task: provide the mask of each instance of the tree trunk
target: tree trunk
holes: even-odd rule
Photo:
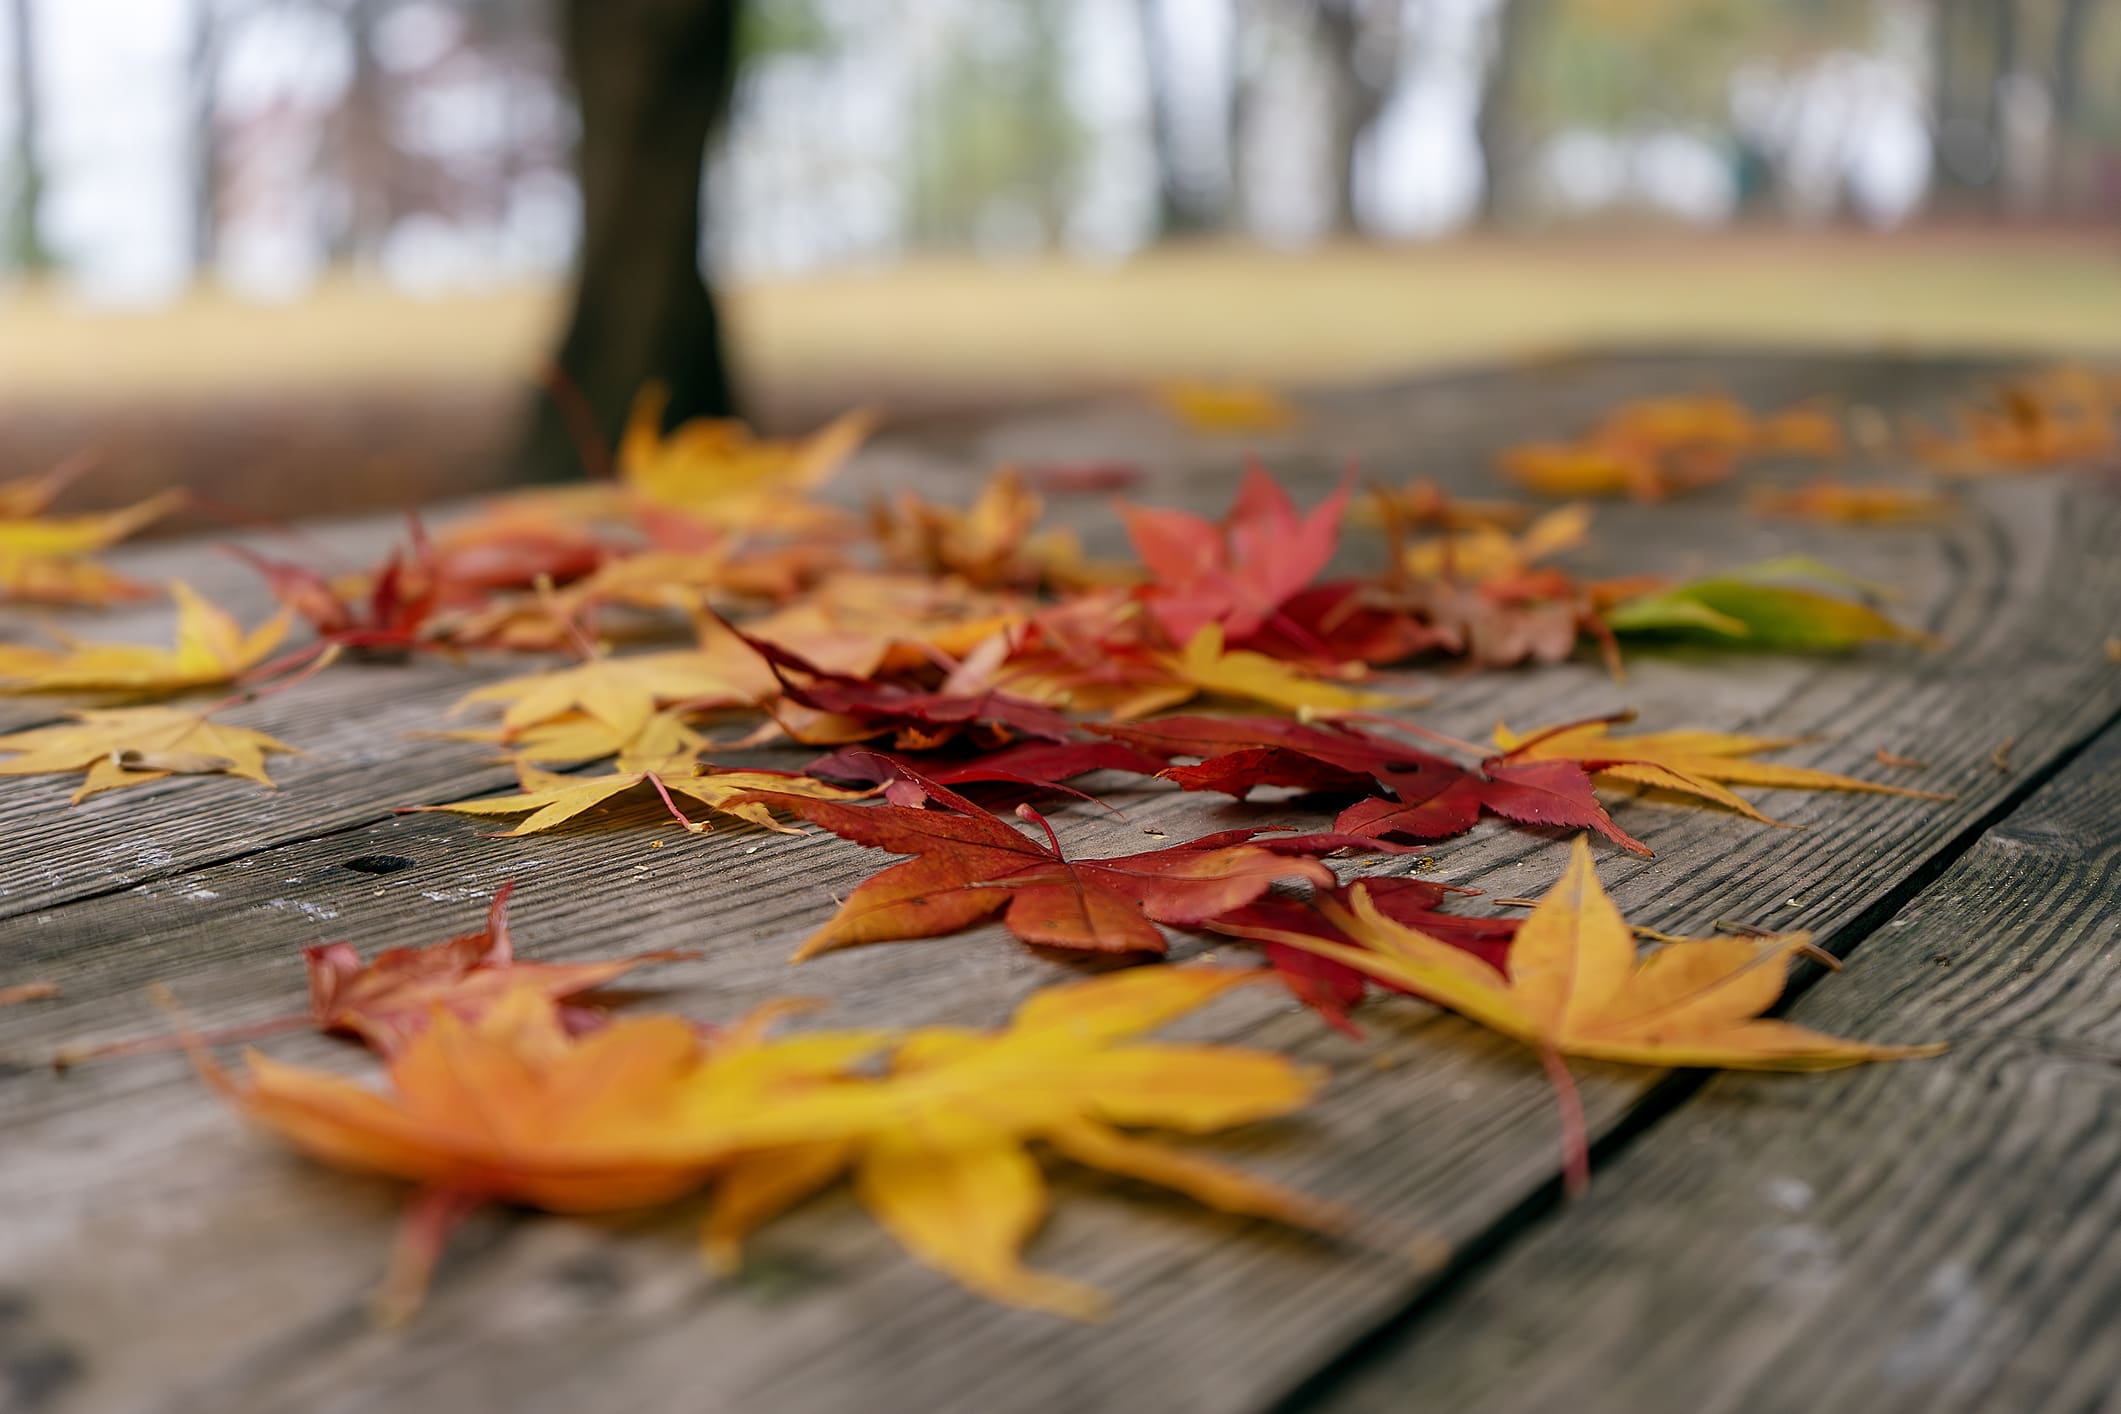
[[[1362,0],[1314,0],[1313,19],[1320,47],[1328,67],[1328,152],[1331,231],[1340,236],[1360,235],[1361,225],[1356,199],[1357,171],[1363,142],[1391,97],[1398,77],[1398,4],[1380,10]],[[1382,66],[1375,61],[1378,50],[1391,56]]]
[[[192,0],[190,41],[187,68],[190,186],[190,264],[195,275],[210,272],[218,256],[221,156],[217,106],[220,59],[220,42],[214,0]]]
[[[733,412],[734,402],[714,301],[702,270],[703,166],[710,136],[725,107],[733,76],[737,0],[567,0],[563,40],[581,114],[578,154],[583,228],[571,319],[554,360],[556,386],[539,402],[521,459],[520,474],[531,479],[561,479],[584,471],[579,436],[593,434],[609,448],[634,398],[645,385],[658,382],[667,389],[666,422]]]
[[[1533,12],[1543,7],[1544,0],[1498,0],[1492,19],[1493,37],[1483,77],[1476,120],[1476,137],[1484,169],[1479,216],[1483,225],[1507,225],[1517,217],[1524,193],[1524,165],[1530,144],[1523,113],[1522,75],[1532,32],[1540,17]]]
[[[9,266],[33,275],[48,270],[54,262],[42,236],[43,170],[38,138],[39,105],[36,89],[35,22],[32,0],[9,0],[10,26],[13,43],[12,74],[14,95],[13,138],[10,160],[10,202],[4,232],[0,232]]]
[[[1218,228],[1224,219],[1215,196],[1188,178],[1178,136],[1177,99],[1173,88],[1171,48],[1159,0],[1137,0],[1136,10],[1141,33],[1151,122],[1152,147],[1158,187],[1157,235],[1159,239],[1196,235]]]

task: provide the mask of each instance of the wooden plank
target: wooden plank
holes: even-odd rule
[[[610,1224],[483,1218],[459,1247],[419,1325],[393,1337],[367,1331],[359,1306],[382,1261],[392,1189],[312,1170],[231,1137],[231,1124],[175,1061],[90,1067],[59,1080],[32,1065],[0,1078],[0,1209],[40,1215],[0,1251],[23,1304],[23,1338],[74,1363],[53,1408],[599,1406],[1025,1408],[1157,1404],[1179,1409],[1261,1408],[1426,1289],[1429,1278],[1402,1248],[1423,1229],[1461,1246],[1479,1240],[1555,1175],[1555,1128],[1544,1082],[1513,1048],[1403,1002],[1371,1008],[1374,1047],[1354,1046],[1266,993],[1229,1000],[1195,1032],[1277,1046],[1332,1066],[1337,1081],[1312,1115],[1221,1146],[1258,1168],[1373,1212],[1384,1252],[1347,1251],[1073,1178],[1034,1259],[1111,1290],[1120,1316],[1094,1331],[984,1305],[905,1260],[840,1197],[769,1232],[748,1278],[714,1284],[693,1263],[687,1215]],[[2020,788],[1987,758],[2011,734],[2019,773],[2038,772],[2121,710],[2121,686],[2098,652],[2121,592],[2103,552],[2121,525],[2110,499],[2046,478],[1978,494],[1969,517],[1943,532],[1852,538],[1799,528],[1736,528],[1726,505],[1618,511],[1604,542],[1681,557],[1719,543],[1734,557],[1802,547],[1864,548],[1852,567],[1908,587],[1910,615],[1955,643],[1939,658],[1889,653],[1848,660],[1645,658],[1622,689],[1590,667],[1442,678],[1424,720],[1458,733],[1639,703],[1651,721],[1835,734],[1789,758],[1862,773],[1873,746],[1917,747],[1936,764],[1919,783],[1963,791],[1956,806],[1812,796],[1770,802],[1799,832],[1629,803],[1621,819],[1659,849],[1656,861],[1608,860],[1605,873],[1623,903],[1657,926],[1698,928],[1724,914],[1816,928],[1843,945]],[[828,838],[773,839],[737,830],[700,840],[640,827],[521,841],[479,840],[472,822],[417,816],[365,825],[4,924],[7,962],[68,990],[6,1019],[7,1051],[24,1059],[63,1039],[153,1027],[138,987],[163,976],[210,1025],[281,1011],[300,1000],[295,944],[345,935],[369,947],[458,931],[501,878],[522,879],[519,937],[534,956],[580,956],[673,942],[708,945],[711,959],[666,973],[687,1013],[724,1018],[760,996],[793,991],[831,996],[838,1020],[995,1022],[1025,991],[1066,971],[988,931],[835,955],[791,974],[780,959],[879,858]],[[1065,838],[1088,851],[1138,846],[1145,827],[1172,833],[1297,816],[1157,793],[1125,797],[1127,823],[1081,808],[1060,812]],[[1560,859],[1540,837],[1490,828],[1436,851],[1443,876],[1510,895],[1539,891]],[[1653,1083],[1641,1074],[1590,1068],[1584,1086],[1594,1128],[1611,1129]],[[343,869],[344,860],[376,852],[414,859],[414,868],[380,878]],[[349,1058],[325,1041],[277,1045],[290,1058]],[[1897,372],[1913,397],[1943,385]]]
[[[2121,1366],[2113,1312],[2121,1296],[2121,1141],[2111,1117],[2121,992],[2121,729],[2111,729],[1865,942],[1844,975],[1804,995],[1791,1019],[1823,1028],[1951,1039],[1955,1050],[1933,1063],[1847,1072],[1820,1084],[1726,1074],[1602,1169],[1585,1201],[1563,1205],[1531,1235],[1304,1407],[1338,1411],[1455,1410],[2071,1410],[2110,1407]]]

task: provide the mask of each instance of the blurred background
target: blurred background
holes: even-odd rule
[[[1178,374],[1296,384],[1646,340],[2105,352],[2121,340],[2121,0],[666,0],[0,0],[0,476],[24,473],[90,444],[107,454],[95,500],[182,480],[260,514],[400,503],[579,465],[550,422],[569,403],[608,437],[643,369],[676,366],[676,412],[710,410],[728,394],[765,427],[795,429],[862,401],[903,420],[960,416]],[[710,271],[731,378],[697,379],[705,306],[669,283],[693,265]]]

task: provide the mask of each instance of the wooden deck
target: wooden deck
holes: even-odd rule
[[[1330,1066],[1334,1081],[1310,1111],[1214,1145],[1243,1164],[1366,1213],[1374,1243],[1339,1246],[1069,1170],[1031,1260],[1106,1289],[1114,1317],[1087,1327],[987,1304],[908,1259],[841,1193],[768,1227],[742,1277],[716,1280],[697,1261],[695,1208],[608,1222],[485,1211],[458,1236],[416,1323],[387,1333],[365,1318],[403,1190],[316,1167],[247,1132],[176,1057],[104,1062],[56,1076],[42,1061],[56,1045],[162,1031],[145,988],[166,981],[202,1024],[239,1025],[301,1004],[301,945],[344,938],[367,950],[465,932],[508,879],[525,955],[559,959],[682,944],[708,956],[643,975],[669,1007],[717,1020],[769,995],[824,995],[836,1021],[997,1023],[1017,999],[1066,972],[993,929],[832,955],[791,972],[785,955],[881,857],[826,835],[686,834],[642,816],[540,838],[491,840],[480,820],[390,811],[495,791],[510,779],[482,747],[425,737],[458,694],[520,660],[344,666],[230,716],[306,748],[274,764],[275,793],[220,779],[171,781],[66,807],[71,780],[0,782],[0,983],[58,982],[61,996],[0,1011],[0,1408],[42,1411],[600,1411],[1459,1410],[2081,1410],[2113,1406],[2121,1379],[2121,671],[2102,646],[2121,629],[2121,502],[2111,470],[2001,479],[1966,488],[1961,515],[1936,528],[1841,529],[1750,520],[1730,486],[1662,507],[1601,506],[1585,569],[1687,573],[1801,550],[1903,591],[1898,612],[1948,645],[1834,658],[1637,653],[1622,685],[1588,661],[1533,671],[1423,673],[1421,721],[1461,736],[1635,706],[1646,721],[1818,737],[1782,758],[1958,794],[1950,804],[1866,796],[1777,794],[1767,801],[1796,831],[1634,801],[1613,808],[1654,859],[1599,848],[1600,873],[1635,922],[1698,933],[1720,918],[1811,930],[1850,967],[1794,999],[1791,1017],[1870,1040],[1951,1040],[1946,1058],[1796,1079],[1579,1067],[1595,1148],[1590,1195],[1563,1199],[1553,1104],[1537,1063],[1468,1023],[1401,999],[1365,1007],[1366,1044],[1333,1033],[1270,988],[1226,999],[1191,1028]],[[1968,361],[1637,356],[1530,366],[1313,395],[1304,429],[1257,444],[1299,499],[1314,499],[1351,455],[1387,483],[1423,473],[1472,492],[1500,443],[1572,432],[1621,397],[1720,387],[1765,410],[1817,393],[1899,414],[1937,410],[2000,368]],[[1219,511],[1233,486],[1239,448],[1179,432],[1142,407],[1114,404],[874,446],[844,476],[847,495],[903,483],[958,497],[997,460],[1126,456],[1150,472],[1140,499]],[[1064,842],[1085,847],[1307,816],[1119,782],[1124,822],[1082,805],[1055,812]],[[1552,837],[1490,825],[1434,850],[1427,875],[1509,897],[1543,892],[1565,860]],[[136,576],[184,575],[225,603],[263,610],[251,573],[203,543],[173,542],[116,557]],[[1057,498],[1098,549],[1118,548],[1102,497]],[[397,530],[382,520],[319,529],[351,558],[371,554]],[[349,1047],[303,1035],[271,1044],[286,1059],[358,1066]],[[165,630],[156,609],[89,620],[92,635],[139,639]],[[0,698],[0,728],[49,719],[51,702]],[[1930,763],[1887,776],[1879,747]]]

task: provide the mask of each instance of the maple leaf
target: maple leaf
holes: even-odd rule
[[[37,603],[101,605],[150,595],[152,591],[83,557],[125,538],[185,503],[186,493],[174,489],[120,510],[69,517],[44,517],[41,513],[68,484],[93,465],[94,457],[80,454],[39,475],[0,484],[0,599]]]
[[[59,518],[0,518],[0,558],[48,559],[78,556],[107,548],[184,505],[188,498],[182,490],[170,490],[119,510]]]
[[[1006,469],[992,477],[972,504],[964,510],[933,504],[906,490],[887,503],[880,502],[871,509],[872,532],[887,561],[896,568],[938,575],[955,575],[976,586],[1033,588],[1044,582],[1086,582],[1098,573],[1084,563],[1079,543],[1070,532],[1032,533],[1043,513],[1043,503],[1014,471]]]
[[[1593,829],[1633,852],[1648,854],[1648,848],[1615,825],[1595,797],[1588,774],[1573,762],[1489,760],[1477,771],[1407,744],[1341,723],[1305,724],[1270,718],[1174,717],[1144,724],[1092,723],[1088,729],[1163,756],[1203,756],[1199,765],[1167,768],[1162,774],[1187,789],[1219,791],[1242,799],[1255,787],[1278,786],[1342,794],[1368,793],[1381,784],[1392,795],[1356,801],[1336,817],[1334,831],[1375,840],[1404,838],[1432,842],[1471,830],[1483,811],[1523,824]]]
[[[1158,654],[1155,661],[1180,682],[1198,692],[1262,702],[1294,712],[1313,713],[1348,712],[1393,705],[1399,700],[1388,694],[1364,691],[1304,674],[1271,656],[1243,649],[1226,649],[1223,628],[1212,623],[1200,627],[1178,655]],[[1167,695],[1157,700],[1158,708],[1175,704]]]
[[[627,489],[650,503],[679,508],[713,524],[732,526],[768,524],[803,493],[823,482],[862,444],[875,422],[867,410],[851,411],[807,438],[798,440],[761,439],[738,419],[689,419],[666,435],[659,431],[668,390],[653,384],[638,395],[618,450],[618,475]]]
[[[1899,641],[1934,647],[1934,638],[1900,624],[1864,603],[1773,581],[1796,577],[1848,580],[1802,556],[1766,562],[1748,569],[1626,598],[1603,610],[1602,621],[1616,634],[1659,634],[1679,639],[1766,650],[1837,651],[1876,641]]]
[[[286,610],[245,634],[230,616],[202,598],[186,584],[178,580],[169,587],[177,608],[176,637],[172,648],[64,640],[65,652],[0,644],[0,692],[80,690],[169,691],[226,682],[262,661],[281,640],[289,624]]]
[[[1352,484],[1349,480],[1307,515],[1299,515],[1286,493],[1257,463],[1248,465],[1236,502],[1220,525],[1185,511],[1120,504],[1127,532],[1138,556],[1154,580],[1137,592],[1154,620],[1174,644],[1186,644],[1206,625],[1220,625],[1231,642],[1241,641],[1273,620],[1283,603],[1306,585],[1329,563],[1337,546],[1340,522]]]
[[[1016,812],[1047,835],[1042,844],[946,787],[908,770],[908,774],[943,811],[884,805],[862,807],[761,791],[751,797],[805,818],[851,842],[915,857],[865,880],[793,956],[797,962],[846,946],[937,936],[965,929],[999,912],[1015,937],[1037,945],[1090,951],[1162,953],[1166,942],[1157,924],[1192,926],[1257,898],[1277,879],[1301,878],[1326,887],[1335,882],[1331,871],[1311,858],[1291,858],[1250,842],[1253,831],[1226,832],[1206,840],[1117,857],[1070,860],[1045,819],[1026,805]]]
[[[684,721],[682,707],[658,711],[628,736],[603,720],[580,711],[569,711],[517,732],[503,727],[434,733],[448,739],[485,742],[504,748],[511,759],[536,765],[581,764],[613,755],[644,759],[695,757],[708,746],[708,740]]]
[[[278,601],[308,620],[320,639],[373,659],[401,655],[420,645],[422,633],[440,598],[440,587],[431,570],[431,551],[415,521],[413,562],[408,566],[401,551],[394,549],[368,587],[365,604],[356,604],[324,575],[305,565],[271,559],[237,545],[226,548],[262,575]]]
[[[1500,724],[1494,735],[1508,762],[1572,761],[1593,773],[1598,781],[1676,792],[1706,800],[1765,823],[1779,824],[1727,788],[1732,783],[1786,789],[1861,792],[1946,801],[1954,797],[1854,778],[1817,769],[1752,761],[1751,756],[1800,744],[1804,738],[1771,738],[1686,729],[1615,737],[1608,729],[1626,717],[1592,719],[1552,726],[1519,736]]]
[[[15,754],[0,764],[0,775],[63,774],[84,770],[86,779],[71,799],[74,804],[103,791],[148,783],[175,774],[229,773],[272,788],[263,759],[270,753],[298,753],[298,749],[256,730],[214,722],[208,715],[162,705],[109,709],[83,709],[70,712],[73,724],[51,725],[0,737],[0,752]]]
[[[1916,488],[1886,485],[1852,486],[1828,475],[1792,489],[1757,488],[1748,496],[1748,507],[1755,515],[1833,523],[1875,525],[1928,523],[1949,517],[1956,508],[1953,499]]]
[[[578,712],[603,723],[621,743],[641,734],[660,707],[681,702],[697,707],[751,705],[773,695],[773,678],[754,657],[731,644],[730,649],[711,648],[619,656],[595,655],[575,665],[506,679],[479,687],[461,697],[452,711],[483,703],[505,703],[502,727],[513,734]]]
[[[840,799],[859,793],[844,792],[794,773],[760,770],[727,770],[696,762],[689,753],[667,758],[621,758],[611,773],[588,776],[547,772],[525,762],[517,764],[521,793],[435,805],[400,807],[401,812],[447,812],[480,816],[527,815],[507,836],[524,836],[552,829],[624,795],[651,792],[687,831],[706,834],[712,826],[690,819],[675,798],[681,796],[709,809],[779,833],[794,832],[776,821],[756,792]]]
[[[1979,475],[1999,472],[2033,470],[2094,461],[2110,454],[2117,444],[2115,426],[2116,401],[2099,375],[2085,368],[2066,366],[2002,384],[1993,390],[1993,406],[1972,405],[1960,410],[1961,436],[1943,438],[1919,428],[1911,439],[1915,451],[1935,470],[1951,474]]]
[[[880,1044],[874,1033],[847,1033],[770,1042],[761,1037],[766,1023],[789,1008],[772,1004],[711,1041],[685,1020],[669,1015],[624,1019],[582,1035],[572,1034],[553,999],[535,985],[506,989],[469,1022],[443,1007],[387,1061],[390,1090],[381,1093],[338,1074],[292,1066],[250,1052],[242,1081],[226,1073],[192,1037],[192,1059],[204,1077],[244,1114],[325,1163],[417,1182],[378,1308],[387,1319],[402,1320],[415,1310],[448,1232],[467,1212],[488,1201],[510,1201],[565,1214],[616,1211],[666,1202],[696,1188],[745,1141],[745,1119],[770,1116],[787,1091],[835,1076]]]
[[[305,1012],[213,1032],[65,1048],[53,1058],[60,1070],[91,1060],[163,1052],[176,1046],[251,1041],[299,1028],[356,1038],[380,1056],[393,1057],[442,1013],[473,1025],[508,992],[536,992],[556,1006],[555,1016],[570,1034],[583,1034],[605,1023],[605,1012],[589,1003],[595,990],[647,963],[697,959],[699,952],[671,948],[581,963],[518,962],[506,911],[515,886],[509,881],[494,893],[482,929],[422,947],[391,947],[364,964],[352,943],[340,942],[303,948],[310,1004]]]
[[[1006,736],[1009,732],[1056,742],[1072,735],[1070,721],[1047,707],[985,684],[1008,650],[1008,640],[999,634],[982,646],[980,656],[962,665],[940,692],[830,672],[786,648],[732,629],[738,638],[766,662],[786,699],[825,715],[798,723],[777,713],[788,734],[809,745],[836,744],[896,733],[900,747],[917,749],[935,746],[961,733],[982,729]],[[791,672],[809,677],[807,684],[791,680]]]
[[[1239,382],[1214,382],[1197,379],[1167,379],[1154,385],[1151,396],[1164,410],[1191,430],[1207,433],[1273,432],[1289,429],[1301,421],[1301,412],[1285,398],[1264,384]]]
[[[1407,546],[1399,558],[1402,572],[1417,580],[1445,579],[1467,584],[1483,584],[1520,578],[1530,573],[1537,563],[1582,544],[1592,523],[1589,507],[1572,503],[1541,515],[1516,536],[1491,525],[1479,525]]]
[[[515,956],[506,910],[514,887],[512,881],[495,891],[483,929],[423,947],[387,949],[365,965],[351,944],[343,942],[304,948],[310,995],[309,1020],[320,1030],[354,1035],[382,1056],[394,1055],[442,1013],[472,1024],[510,991],[533,990],[557,1004],[556,1016],[571,1034],[581,1034],[604,1022],[602,1011],[567,1003],[647,963],[696,959],[700,953],[679,949],[654,950],[621,958],[575,963],[521,962]]]
[[[1760,1015],[1782,994],[1791,955],[1809,948],[1809,935],[1675,940],[1639,959],[1631,930],[1600,884],[1584,836],[1577,836],[1564,876],[1519,925],[1504,971],[1384,914],[1373,901],[1355,893],[1345,903],[1321,899],[1319,913],[1354,943],[1338,943],[1304,931],[1259,929],[1248,935],[1305,950],[1418,994],[1529,1046],[1543,1058],[1562,1101],[1570,1178],[1579,1188],[1586,1177],[1587,1157],[1580,1110],[1562,1056],[1662,1067],[1816,1070],[1938,1053],[1943,1047],[1875,1045],[1838,1038]]]
[[[1091,772],[1109,770],[1155,776],[1166,763],[1115,741],[1024,741],[989,750],[951,756],[925,756],[917,763],[865,747],[848,747],[807,764],[804,774],[838,783],[885,787],[885,800],[894,805],[915,806],[928,799],[925,791],[915,780],[913,774],[946,786],[989,783],[1004,783],[1033,788],[1060,789],[1060,782]]]
[[[1293,1111],[1313,1094],[1325,1076],[1277,1055],[1225,1046],[1128,1042],[1263,974],[1216,968],[1142,967],[1042,990],[1021,1005],[1009,1029],[989,1032],[937,1027],[914,1031],[895,1048],[888,1076],[872,1084],[809,1088],[787,1095],[773,1122],[818,1136],[810,1144],[738,1158],[719,1178],[706,1231],[709,1257],[726,1270],[737,1267],[742,1240],[757,1226],[852,1169],[857,1197],[913,1256],[990,1299],[1080,1319],[1101,1316],[1105,1304],[1095,1289],[1023,1266],[1020,1252],[1043,1218],[1046,1196],[1039,1167],[1025,1146],[1035,1139],[1068,1160],[1179,1191],[1219,1209],[1332,1233],[1349,1226],[1339,1209],[1198,1156],[1122,1131],[1150,1125],[1199,1135]]]
[[[0,554],[0,601],[55,605],[101,606],[153,597],[155,591],[87,559],[19,557]]]
[[[746,624],[746,634],[796,653],[826,671],[864,678],[888,671],[922,670],[934,665],[937,653],[948,659],[962,658],[996,635],[1016,630],[1027,618],[1023,602],[1008,595],[973,588],[957,580],[938,581],[924,576],[844,573],[829,577],[817,590],[796,603]]]
[[[1465,951],[1498,969],[1504,968],[1509,946],[1521,920],[1510,918],[1484,918],[1441,912],[1440,905],[1450,892],[1468,892],[1424,879],[1384,877],[1355,880],[1340,888],[1315,892],[1315,900],[1331,900],[1346,910],[1359,890],[1381,915]],[[1376,979],[1347,965],[1280,941],[1264,943],[1265,958],[1289,991],[1337,1029],[1357,1038],[1360,1034],[1348,1014]],[[1248,938],[1261,931],[1302,933],[1351,946],[1362,945],[1340,929],[1311,901],[1267,897],[1214,919],[1206,926],[1213,931]],[[1385,981],[1389,990],[1406,989]]]

